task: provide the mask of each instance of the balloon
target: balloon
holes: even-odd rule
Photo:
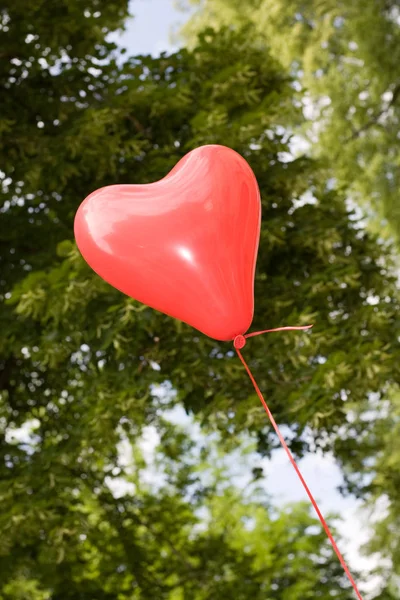
[[[209,145],[195,149],[182,158],[167,176],[154,183],[143,185],[111,185],[95,191],[84,200],[77,211],[74,227],[76,240],[82,255],[95,272],[120,291],[157,310],[185,322],[210,337],[222,341],[228,341],[247,331],[253,319],[254,299],[254,277],[260,231],[261,213],[260,195],[256,179],[248,163],[232,149],[217,145]]]

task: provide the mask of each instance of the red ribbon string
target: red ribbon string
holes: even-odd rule
[[[248,334],[244,336],[240,335],[235,338],[234,342],[234,346],[239,357],[247,372],[250,379],[276,433],[282,446],[285,451],[305,490],[331,543],[336,554],[354,590],[358,600],[363,600],[363,599],[344,559],[322,514],[297,464],[286,443],[274,418],[252,374],[250,369],[240,351],[246,345],[246,338],[250,338],[264,333],[287,330],[305,330],[310,329],[312,325],[301,327],[282,327]]]

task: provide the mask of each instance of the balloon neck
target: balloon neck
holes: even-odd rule
[[[246,344],[246,340],[244,336],[242,335],[237,335],[234,340],[233,345],[234,343],[234,348],[238,350],[243,349]]]

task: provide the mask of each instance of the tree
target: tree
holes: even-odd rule
[[[186,36],[193,41],[195,34],[211,21],[216,26],[239,25],[245,21],[250,22],[254,31],[265,37],[271,48],[271,52],[290,70],[297,81],[304,104],[313,123],[308,129],[310,140],[315,142],[311,150],[328,164],[338,187],[345,186],[355,201],[362,205],[379,233],[394,236],[400,241],[399,163],[398,158],[400,107],[400,78],[399,74],[400,46],[399,7],[396,1],[390,0],[339,2],[335,0],[289,0],[251,0],[245,3],[234,0],[188,0],[187,4],[200,7],[191,19],[185,29]]]
[[[298,99],[308,111],[309,121],[302,129],[308,132],[312,143],[311,153],[327,164],[335,185],[364,207],[371,227],[377,229],[380,235],[393,235],[400,239],[398,129],[400,111],[399,94],[399,13],[397,3],[356,1],[348,3],[330,1],[284,2],[265,0],[244,3],[222,0],[207,0],[201,3],[192,0],[191,4],[200,7],[186,26],[185,35],[193,42],[198,31],[211,21],[218,27],[229,26],[239,28],[246,21],[270,44],[272,54],[278,57],[292,72],[299,94]],[[397,387],[387,393],[388,402],[382,402],[382,395],[370,399],[369,410],[359,404],[348,424],[335,439],[336,455],[341,457],[347,481],[347,488],[373,502],[389,499],[385,518],[377,523],[375,540],[370,545],[371,550],[384,552],[390,556],[397,573],[400,562],[400,543],[399,532],[400,508],[398,498],[399,466],[398,435],[399,393]]]
[[[118,457],[104,456],[102,461],[94,460],[89,448],[80,462],[69,468],[61,464],[46,471],[37,452],[44,458],[38,439],[31,435],[29,457],[16,439],[15,444],[26,458],[18,476],[2,492],[2,503],[0,555],[0,599],[7,600],[27,598],[31,600],[120,599],[222,599],[232,595],[240,599],[263,599],[267,596],[279,600],[311,598],[351,600],[352,594],[332,549],[317,521],[310,516],[308,507],[301,504],[288,506],[278,511],[271,507],[264,492],[253,482],[245,491],[231,486],[226,475],[226,457],[220,457],[214,440],[204,437],[196,444],[182,428],[162,419],[157,420],[158,444],[146,461],[141,447],[144,440],[123,431],[135,424],[127,419],[119,429],[120,443],[125,449]],[[26,503],[27,491],[33,501]]]
[[[60,203],[61,197],[58,193],[57,182],[52,188],[49,174],[58,160],[56,143],[62,138],[70,159],[73,151],[69,146],[71,135],[70,127],[75,118],[99,100],[99,94],[115,70],[116,46],[106,41],[108,34],[122,25],[127,14],[127,0],[117,0],[100,7],[98,0],[71,0],[55,3],[31,0],[3,2],[0,14],[1,21],[0,32],[0,82],[2,101],[0,120],[0,139],[2,194],[2,232],[0,236],[2,285],[8,287],[19,279],[24,271],[47,263],[46,248],[42,241],[44,236],[51,248],[64,229],[64,236],[69,232]],[[29,236],[23,226],[13,232],[8,231],[10,209],[24,215],[19,222],[29,227]],[[48,170],[48,196],[41,198],[40,179],[41,160]],[[14,249],[15,239],[20,240],[19,256],[16,262],[5,260]],[[65,178],[73,177],[74,167],[73,160],[64,163]]]
[[[298,454],[315,445],[327,450],[332,447],[330,433],[338,434],[350,411],[367,407],[371,392],[382,393],[399,375],[398,349],[393,340],[399,301],[386,246],[361,228],[354,213],[347,209],[342,195],[325,185],[326,172],[308,158],[287,162],[286,123],[300,118],[294,103],[291,79],[269,55],[265,41],[247,31],[225,32],[206,31],[195,49],[157,58],[139,57],[128,60],[121,68],[111,60],[102,65],[95,93],[86,95],[84,107],[78,97],[83,81],[71,71],[71,85],[77,93],[70,97],[62,126],[41,115],[43,126],[32,128],[28,118],[18,134],[18,159],[13,135],[7,133],[0,151],[6,155],[1,240],[3,251],[2,288],[1,391],[1,491],[11,547],[22,546],[22,577],[39,540],[45,550],[57,545],[81,517],[80,501],[90,513],[98,487],[111,516],[120,511],[110,495],[103,497],[106,469],[116,467],[120,426],[135,440],[146,425],[159,423],[162,412],[179,403],[202,422],[204,430],[220,430],[226,449],[237,444],[237,433],[248,429],[257,439],[259,449],[267,454],[276,444],[243,371],[229,346],[202,337],[190,328],[139,305],[106,285],[85,265],[72,241],[73,216],[82,198],[98,187],[112,183],[145,183],[162,177],[190,149],[203,143],[222,143],[238,150],[251,164],[259,181],[263,202],[263,226],[257,276],[255,326],[316,322],[314,334],[271,336],[253,342],[245,351],[280,423],[287,423],[296,434],[292,447]],[[13,430],[35,425],[35,452],[26,452],[21,444],[11,443]],[[152,385],[169,381],[178,394],[160,402],[151,392]],[[26,86],[27,107],[39,104],[38,88]],[[43,568],[40,583],[30,582],[45,596],[53,566],[46,577]],[[49,72],[55,91],[66,75],[63,70]],[[65,590],[68,561],[60,550],[59,560],[66,570],[59,589]],[[140,590],[152,570],[146,561]],[[56,103],[61,116],[65,102],[61,94]],[[129,552],[140,560],[140,543]],[[131,544],[130,528],[119,532]],[[92,486],[87,500],[82,481]],[[54,565],[54,557],[41,563]]]
[[[15,166],[18,182],[24,175],[24,206],[10,206],[3,216],[6,236],[14,235],[8,268],[11,275],[4,280],[10,317],[4,312],[5,386],[17,424],[31,417],[25,396],[33,394],[32,405],[47,406],[42,390],[57,395],[65,389],[97,407],[98,391],[112,399],[116,418],[126,410],[125,398],[132,393],[142,398],[151,383],[170,378],[187,410],[201,412],[206,422],[230,432],[248,427],[259,434],[260,447],[267,450],[272,440],[241,369],[230,348],[198,336],[193,330],[144,308],[117,293],[89,271],[70,242],[73,215],[81,199],[96,187],[113,182],[147,182],[162,177],[188,149],[203,143],[222,142],[241,152],[255,169],[263,197],[263,227],[256,285],[256,315],[254,326],[313,321],[317,324],[313,336],[284,335],[255,340],[249,350],[254,369],[280,420],[296,427],[298,441],[306,427],[311,427],[316,444],[325,446],[324,431],[337,431],[345,419],[347,407],[367,403],[370,392],[381,393],[397,376],[399,365],[393,340],[398,302],[397,293],[384,246],[360,228],[354,215],[346,209],[343,198],[326,187],[322,172],[306,159],[285,163],[286,144],[279,128],[293,108],[289,81],[272,60],[265,61],[265,47],[257,40],[249,44],[247,31],[235,36],[227,32],[216,37],[208,33],[193,54],[183,51],[170,57],[133,59],[124,67],[119,80],[109,84],[98,104],[76,114],[60,137],[47,134],[46,127],[39,131],[36,146],[52,149]],[[28,263],[26,244],[33,230],[39,237]],[[40,200],[42,208],[32,224],[30,207]],[[11,183],[5,194],[11,201],[16,192]],[[33,187],[31,172],[38,174]],[[160,372],[150,367],[161,364]],[[298,442],[297,450],[308,445]],[[304,193],[313,189],[312,198]]]

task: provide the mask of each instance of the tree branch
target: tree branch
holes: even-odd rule
[[[357,130],[356,129],[353,133],[345,142],[346,143],[358,138],[362,133],[377,123],[378,119],[386,112],[387,112],[390,107],[394,105],[398,98],[400,94],[400,83],[398,83],[393,90],[393,94],[392,98],[386,107],[381,110],[372,118],[366,123]]]

